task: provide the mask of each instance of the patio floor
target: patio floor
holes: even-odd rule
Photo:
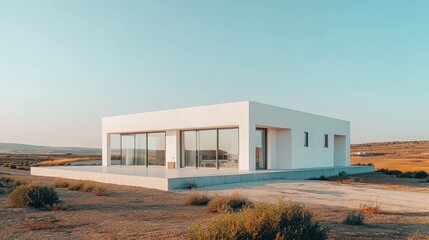
[[[126,166],[115,165],[111,166],[64,166],[42,167],[31,167],[31,175],[65,178],[81,180],[89,180],[106,183],[152,188],[163,190],[183,189],[188,183],[193,182],[199,187],[224,184],[275,179],[284,179],[288,180],[299,179],[299,180],[323,176],[334,176],[343,171],[349,174],[365,173],[374,171],[373,166],[360,166],[342,167],[320,168],[305,169],[283,170],[270,170],[242,171],[235,169],[231,169],[191,168],[169,169],[162,167]]]

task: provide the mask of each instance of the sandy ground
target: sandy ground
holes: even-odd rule
[[[249,183],[231,184],[230,185],[206,187],[205,190],[214,195],[219,194],[227,194],[237,191],[255,201],[260,201],[275,202],[280,198],[285,200],[298,202],[306,204],[317,204],[335,207],[358,208],[362,204],[376,204],[380,205],[383,211],[408,213],[406,212],[419,213],[425,213],[429,214],[429,191],[425,192],[412,192],[408,191],[405,193],[402,191],[382,189],[379,185],[362,183],[343,184],[327,181],[265,181]]]

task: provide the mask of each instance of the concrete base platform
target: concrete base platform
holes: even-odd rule
[[[301,180],[323,176],[335,176],[344,171],[348,174],[356,174],[374,172],[374,166],[357,166],[343,167],[321,168],[286,170],[270,170],[244,171],[225,169],[219,170],[213,169],[193,168],[167,169],[163,167],[122,166],[55,166],[53,167],[31,167],[31,175],[64,178],[80,180],[89,180],[98,182],[122,185],[135,186],[163,190],[183,189],[188,183],[193,182],[199,187],[215,185],[235,183],[276,179],[295,180]]]

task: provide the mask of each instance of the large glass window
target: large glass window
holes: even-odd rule
[[[155,165],[164,166],[165,164],[165,133],[163,132],[161,133],[148,133],[147,135],[147,139],[148,153],[147,155],[148,165]]]
[[[232,168],[238,168],[239,155],[238,148],[239,144],[238,140],[239,138],[238,133],[238,129],[219,129],[218,132],[219,146],[218,155],[219,163],[219,167]]]
[[[165,166],[165,132],[160,132],[158,133],[150,133],[128,134],[121,134],[121,148],[120,150],[121,154],[121,165],[156,165]]]
[[[146,142],[147,134],[136,134],[135,137],[135,165],[146,165],[147,145],[147,140]]]
[[[266,133],[266,129],[256,129],[256,137],[255,141],[256,151],[256,169],[267,169],[266,158]]]
[[[124,165],[134,165],[134,134],[129,134],[125,135],[121,135],[121,164]]]
[[[182,167],[207,167],[238,168],[238,128],[232,129],[221,129],[199,130],[182,131],[181,140],[182,140],[181,145]]]
[[[217,161],[216,157],[217,149],[217,130],[200,130],[202,131],[198,131],[197,135],[198,139],[197,145],[198,149],[198,166],[201,167],[217,167]]]

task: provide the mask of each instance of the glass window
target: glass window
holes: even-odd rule
[[[217,167],[217,161],[216,157],[217,147],[217,130],[200,130],[202,131],[198,131],[197,136],[198,157],[197,162],[198,160],[198,166],[201,167]]]
[[[324,147],[327,148],[328,148],[328,143],[329,137],[328,139],[328,134],[324,134]]]
[[[238,168],[239,154],[239,142],[238,129],[219,129],[218,133],[219,145],[218,155],[219,163],[219,167],[232,168]]]
[[[111,148],[110,155],[111,153],[111,164],[114,165],[120,165],[121,163],[121,135],[119,134],[110,134],[110,138],[111,138],[110,142]]]
[[[154,165],[165,166],[165,135],[164,131],[159,133],[148,133],[147,136],[147,150],[148,152],[147,157],[148,165]]]
[[[309,136],[308,132],[304,132],[304,147],[308,147],[309,146],[309,142],[308,138]]]
[[[136,134],[135,137],[135,165],[145,165],[147,164],[146,160],[147,148],[147,144],[146,137],[147,139],[147,134]]]
[[[265,169],[267,168],[266,159],[266,129],[256,129],[256,137],[255,141],[256,151],[256,169]]]
[[[182,167],[187,167],[191,166],[195,168],[196,164],[197,144],[196,143],[197,138],[196,135],[196,131],[183,131],[182,134]]]
[[[124,165],[134,165],[134,147],[135,149],[134,140],[134,134],[127,134],[125,135],[121,135],[121,164]]]

